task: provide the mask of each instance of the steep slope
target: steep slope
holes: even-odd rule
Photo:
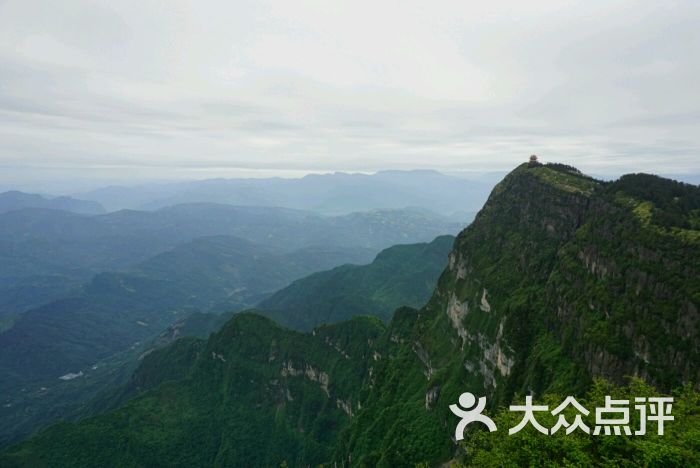
[[[629,188],[646,184],[645,177],[633,176],[611,184],[600,183],[562,165],[523,165],[507,176],[496,188],[473,224],[458,236],[448,265],[429,304],[417,314],[415,325],[405,334],[398,337],[376,371],[372,389],[337,452],[338,460],[370,465],[395,466],[449,459],[455,450],[449,434],[455,420],[448,408],[464,390],[489,396],[491,405],[508,404],[516,393],[541,396],[546,392],[580,394],[588,388],[592,377],[601,376],[620,383],[626,375],[638,375],[665,390],[698,379],[698,270],[700,255],[697,230],[654,224],[647,211],[663,213],[664,208],[655,196],[647,198]],[[668,191],[680,187],[678,206],[694,206],[697,197],[700,189],[655,178]],[[693,220],[698,213],[682,209],[683,216]]]
[[[445,265],[454,240],[454,236],[441,236],[429,243],[398,245],[382,251],[370,265],[344,265],[328,271],[319,272],[298,280],[263,301],[257,306],[263,313],[284,326],[302,330],[309,330],[324,323],[336,323],[358,315],[374,315],[387,322],[395,310],[402,305],[420,307],[428,300]]]
[[[280,414],[269,410],[273,397],[259,385],[253,411],[203,419],[198,416],[212,410],[198,402],[217,401],[230,393],[218,383],[198,376],[196,400],[189,392],[192,384],[170,384],[158,373],[169,359],[134,375],[150,390],[113,412],[71,426],[58,426],[5,454],[2,462],[39,463],[55,453],[61,461],[125,463],[154,463],[153,454],[169,462],[273,465],[284,459],[295,466],[331,460],[341,466],[412,466],[425,462],[433,466],[454,458],[471,464],[516,459],[535,465],[553,452],[565,458],[557,438],[538,445],[526,438],[500,439],[491,446],[518,453],[489,452],[489,447],[473,446],[467,454],[452,439],[456,420],[448,408],[464,390],[487,396],[491,413],[522,395],[574,395],[596,400],[605,388],[592,380],[600,376],[620,385],[627,375],[641,377],[663,392],[697,380],[700,368],[698,331],[700,236],[697,225],[700,188],[644,175],[630,175],[610,184],[596,181],[565,165],[521,165],[497,185],[473,224],[458,236],[431,300],[421,309],[400,308],[387,326],[368,341],[353,341],[354,352],[334,338],[329,341],[333,348],[349,355],[337,361],[352,364],[359,351],[366,360],[349,371],[345,395],[351,395],[352,418],[336,419],[326,438],[298,424],[299,433],[324,446],[311,457],[300,455],[298,445],[289,445],[289,432],[269,432],[279,426]],[[633,457],[640,463],[651,460],[658,466],[690,466],[698,459],[688,447],[698,447],[698,395],[687,389],[679,394],[679,421],[666,439],[639,439],[632,445],[620,442],[594,444],[578,439],[582,459],[600,465],[620,463]],[[280,362],[260,350],[279,345],[279,335],[270,338],[260,322],[243,333],[214,335],[197,360],[221,360],[219,347],[239,346],[243,357]],[[307,354],[307,340],[324,335],[317,330],[311,336],[291,333],[285,347]],[[288,448],[293,457],[260,458],[270,445]],[[100,448],[115,440],[124,440],[121,454],[106,450],[114,458],[101,458]],[[284,364],[286,374],[320,376],[317,366],[308,372]],[[233,388],[245,387],[257,377],[241,373]],[[301,388],[291,396],[305,401],[314,388]],[[648,389],[635,384],[633,390],[607,389],[609,395]],[[215,447],[208,436],[230,429]],[[238,458],[227,450],[234,446],[248,458]],[[642,456],[630,455],[630,449],[646,447]],[[335,399],[336,406],[348,409],[346,398]],[[239,429],[249,419],[252,433]],[[312,413],[323,419],[325,413],[316,407]],[[563,463],[577,464],[575,459],[557,458]],[[322,401],[333,402],[332,392]]]
[[[372,345],[385,329],[378,319],[358,318],[342,324],[316,329],[313,334],[302,334],[281,328],[268,319],[252,314],[239,314],[206,342],[188,339],[146,357],[141,370],[135,374],[131,384],[145,390],[119,410],[75,424],[63,423],[43,432],[38,443],[28,442],[3,457],[0,463],[7,467],[17,463],[29,463],[33,466],[111,466],[115,465],[158,466],[279,466],[283,461],[295,466],[317,464],[330,458],[338,432],[357,409],[357,399],[372,353]]]

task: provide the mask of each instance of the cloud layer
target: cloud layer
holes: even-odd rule
[[[37,180],[43,174],[69,176],[166,178],[305,173],[312,171],[433,168],[445,171],[507,170],[533,152],[549,160],[565,161],[593,173],[612,174],[637,170],[670,173],[700,172],[700,31],[700,3],[684,1],[512,1],[508,2],[316,1],[123,1],[119,2],[0,0],[0,184]]]

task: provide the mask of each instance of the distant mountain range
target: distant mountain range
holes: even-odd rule
[[[435,466],[450,463],[467,466],[540,466],[545,460],[561,466],[699,466],[700,394],[692,384],[700,379],[700,282],[700,187],[637,173],[603,183],[562,164],[523,164],[498,183],[473,223],[458,235],[429,301],[419,309],[400,307],[388,323],[366,316],[314,328],[309,334],[291,330],[255,313],[239,313],[206,340],[186,338],[149,354],[127,384],[116,393],[119,408],[107,403],[104,413],[75,423],[59,423],[0,455],[2,466],[335,466]],[[604,395],[628,398],[666,394],[674,390],[673,421],[667,422],[665,435],[595,437],[584,433],[544,435],[528,430],[509,436],[507,431],[521,418],[500,409],[531,395],[540,403],[558,404],[566,394],[600,406]],[[342,301],[346,292],[376,300],[378,291],[391,290],[392,276],[380,265],[392,252],[386,252],[369,267],[334,270],[298,281],[272,302],[295,313],[289,317],[306,328]],[[457,420],[449,408],[465,390],[488,397],[487,413],[499,422],[496,434],[471,429],[461,444],[452,439]],[[305,308],[310,322],[297,322]]]
[[[36,194],[32,194],[15,191],[0,192],[0,213],[17,210],[25,208],[38,208],[64,210],[84,214],[99,214],[105,212],[104,208],[98,203],[94,201],[82,200],[66,196],[54,197],[48,197]]]
[[[282,252],[299,251],[308,248],[346,252],[345,262],[367,263],[382,249],[395,244],[428,241],[441,234],[458,232],[463,225],[426,211],[406,210],[378,210],[331,217],[293,209],[201,203],[168,207],[151,212],[125,210],[102,215],[88,216],[57,210],[31,208],[0,214],[0,305],[0,316],[19,312],[62,296],[98,272],[124,269],[194,238],[220,235],[233,236]]]
[[[242,205],[272,206],[299,209],[334,215],[373,209],[392,209],[413,208],[426,209],[446,215],[460,216],[459,221],[467,222],[471,219],[460,217],[477,211],[486,198],[490,189],[503,174],[488,174],[478,178],[466,179],[445,175],[435,171],[420,170],[416,171],[385,171],[370,175],[339,173],[307,176],[296,179],[271,178],[263,179],[213,179],[200,181],[146,185],[131,187],[112,186],[78,194],[83,199],[96,201],[110,211],[127,208],[132,209],[150,210],[176,204],[209,202]]]

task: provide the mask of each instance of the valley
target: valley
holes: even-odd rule
[[[339,265],[369,263],[381,246],[402,240],[426,240],[455,225],[408,211],[357,213],[347,217],[330,218],[288,210],[231,207],[222,204],[167,208],[165,215],[123,212],[96,218],[51,211],[8,213],[1,231],[9,243],[26,238],[27,249],[8,248],[5,252],[18,265],[38,271],[46,268],[46,263],[29,261],[21,256],[28,250],[34,255],[44,241],[59,248],[86,248],[82,258],[94,263],[104,252],[108,263],[87,265],[86,272],[109,266],[123,267],[119,270],[99,272],[82,284],[80,275],[53,300],[41,281],[26,296],[44,304],[26,310],[9,307],[3,315],[3,328],[0,334],[0,371],[5,377],[0,382],[3,397],[0,415],[5,423],[0,431],[0,446],[15,441],[53,420],[79,417],[92,398],[124,381],[161,331],[179,323],[178,335],[205,337],[223,322],[218,318],[253,306],[298,278]],[[58,276],[77,266],[68,251],[64,260],[56,256],[45,258],[56,266]],[[436,258],[429,267],[423,301],[434,285],[442,260]],[[142,261],[133,249],[163,251]],[[196,328],[193,317],[207,317],[208,325]],[[34,279],[18,270],[19,278]],[[18,295],[5,294],[2,298],[17,299]],[[234,237],[231,231],[246,237]]]
[[[144,356],[129,378],[94,400],[88,417],[77,422],[61,423],[0,455],[7,466],[50,463],[56,466],[103,464],[228,465],[268,466],[334,463],[356,466],[408,466],[449,462],[469,466],[499,466],[500,462],[532,464],[544,456],[601,466],[611,459],[653,460],[653,466],[696,463],[698,453],[688,449],[700,427],[695,389],[700,361],[697,336],[700,251],[696,227],[700,205],[699,187],[645,175],[630,175],[609,183],[595,180],[566,165],[524,164],[500,181],[473,223],[454,240],[438,237],[432,244],[389,248],[366,266],[337,268],[299,280],[259,303],[260,310],[236,314],[210,337],[179,339]],[[532,433],[493,439],[476,430],[460,445],[449,438],[455,421],[448,407],[465,389],[489,398],[488,412],[507,424],[502,408],[528,394],[540,400],[568,394],[598,402],[604,393],[627,394],[676,394],[679,421],[664,439],[637,439],[601,447],[581,439],[546,438],[529,452],[518,452],[517,460],[507,453],[518,443],[535,443]],[[427,259],[443,257],[428,303],[403,304],[387,317],[389,290],[408,298],[428,271],[418,267]],[[305,333],[285,328],[259,314],[273,315]],[[448,247],[449,255],[430,252],[441,243]],[[106,440],[120,440],[120,445],[107,445]],[[334,326],[320,323],[340,319]]]

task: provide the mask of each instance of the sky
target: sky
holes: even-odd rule
[[[0,0],[0,187],[45,188],[62,181],[98,185],[106,182],[234,177],[298,176],[313,172],[370,172],[386,169],[434,169],[454,174],[509,170],[535,152],[544,161],[566,162],[592,174],[615,175],[631,172],[698,174],[700,165],[700,1],[563,1],[361,1],[151,1],[63,1]]]

